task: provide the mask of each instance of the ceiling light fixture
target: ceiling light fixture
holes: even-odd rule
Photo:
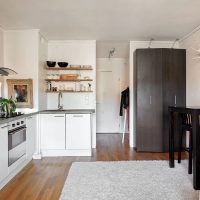
[[[113,57],[114,54],[116,50],[115,48],[114,48],[110,50],[109,53],[109,60],[112,56]]]

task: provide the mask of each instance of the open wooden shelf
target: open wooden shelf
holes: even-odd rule
[[[50,67],[45,68],[48,70],[93,70],[93,68],[82,68],[84,67],[77,68],[79,67],[75,68],[77,67],[64,67],[66,68],[62,67],[64,68],[58,67],[51,67],[53,68]]]
[[[72,80],[68,80],[54,79],[46,79],[44,80],[49,81],[62,82],[75,82],[88,81],[93,81],[93,79],[82,79]]]
[[[46,91],[46,93],[60,93],[58,92],[67,93],[90,93],[94,91],[81,91],[67,90],[63,90],[61,91]]]

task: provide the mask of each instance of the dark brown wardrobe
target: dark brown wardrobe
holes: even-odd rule
[[[135,66],[135,72],[136,88],[135,92],[136,126],[136,145],[137,151],[158,152],[168,152],[168,137],[169,131],[168,122],[168,106],[186,106],[186,49],[169,49],[159,48],[153,49],[149,48],[147,49],[137,49],[134,56]],[[178,143],[175,137],[175,150]]]

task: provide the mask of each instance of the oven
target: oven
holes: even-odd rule
[[[26,154],[26,128],[25,119],[22,119],[18,120],[10,122],[9,126],[8,135],[8,163],[9,167],[11,165],[16,161]]]

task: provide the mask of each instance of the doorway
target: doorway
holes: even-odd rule
[[[97,58],[97,133],[122,133],[124,128],[124,116],[119,116],[120,110],[121,92],[126,89],[129,85],[129,66],[127,58]],[[126,128],[126,132],[128,132],[128,128]]]

